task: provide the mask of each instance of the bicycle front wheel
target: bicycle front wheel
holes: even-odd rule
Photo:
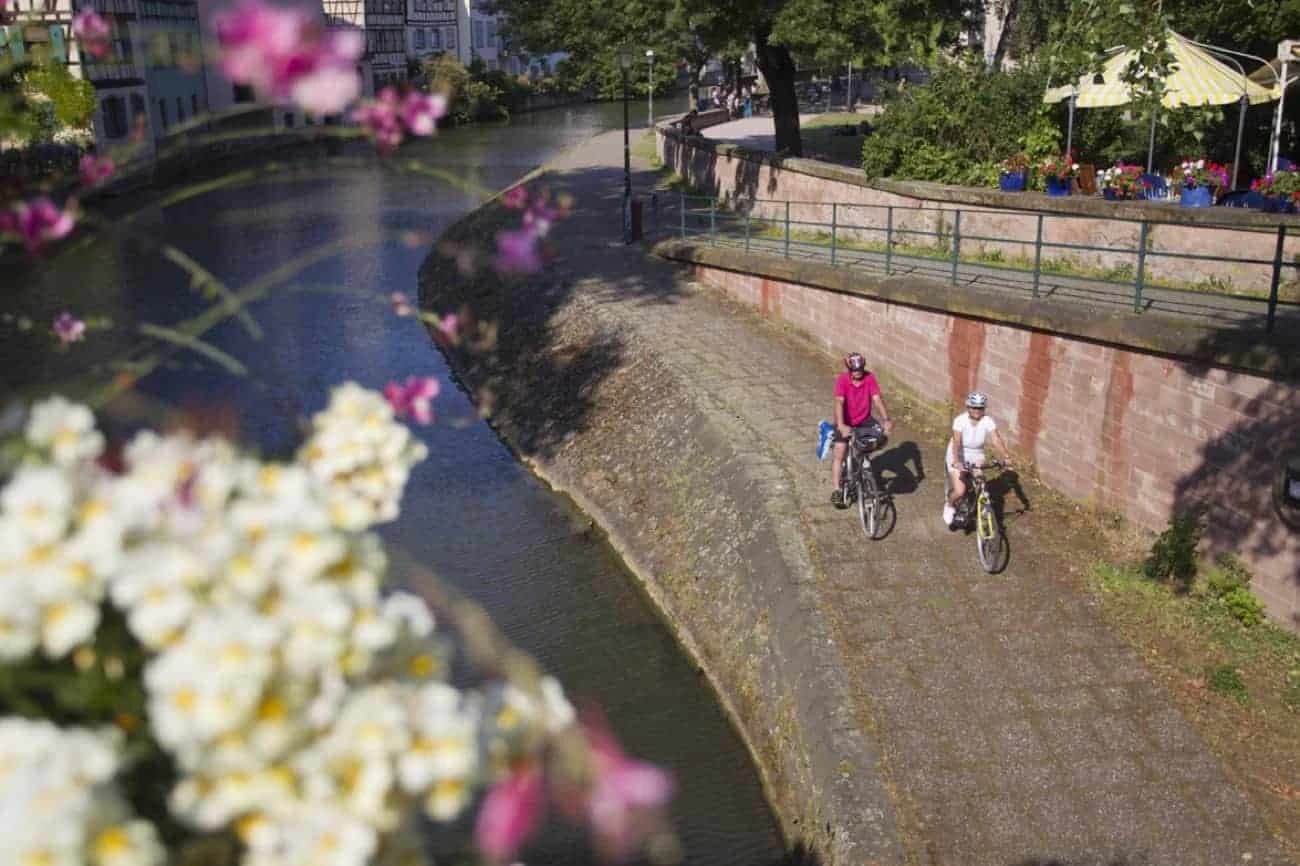
[[[1004,547],[1002,532],[994,512],[987,502],[979,501],[976,528],[976,539],[978,556],[982,566],[986,572],[992,574],[998,572],[1003,565]]]
[[[880,504],[879,499],[876,495],[875,485],[870,482],[858,479],[858,515],[862,520],[862,533],[873,541],[880,530]]]

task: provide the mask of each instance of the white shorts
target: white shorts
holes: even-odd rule
[[[984,463],[986,458],[985,452],[981,449],[977,450],[966,450],[965,462],[980,465]],[[951,470],[955,461],[951,440],[947,446],[945,458],[946,464]]]

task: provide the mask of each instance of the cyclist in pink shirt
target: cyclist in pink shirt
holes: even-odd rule
[[[830,501],[837,507],[845,507],[840,488],[842,465],[849,438],[857,434],[874,435],[881,439],[893,430],[877,379],[866,367],[863,355],[854,351],[844,359],[846,372],[840,374],[835,383],[834,423],[838,436],[834,445],[832,472],[833,490]]]

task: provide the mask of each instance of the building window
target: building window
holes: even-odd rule
[[[199,105],[198,101],[197,94],[191,94],[191,101],[192,115],[196,117],[199,113]]]
[[[441,50],[442,48],[441,31],[438,29],[429,29],[429,47],[433,50]]]
[[[141,94],[136,93],[131,95],[130,99],[131,103],[131,112],[133,123],[147,114],[145,99]]]
[[[456,28],[446,28],[445,33],[445,38],[444,42],[446,50],[454,50],[456,47]]]
[[[472,47],[475,49],[482,49],[484,46],[484,23],[481,21],[474,21],[472,27]]]
[[[254,93],[251,86],[235,84],[233,88],[232,100],[236,103],[250,103],[254,101]]]
[[[163,132],[166,132],[168,127],[168,120],[167,107],[164,99],[160,98],[157,103],[159,112],[160,122],[160,127]]]
[[[425,30],[417,28],[414,34],[415,38],[414,39],[416,49],[424,49],[426,46]]]
[[[295,119],[293,113],[286,113],[283,118],[284,126],[287,128],[293,128],[295,124]]]
[[[178,123],[182,123],[185,119],[183,102],[181,97],[177,95],[176,99],[177,119]]]
[[[123,138],[128,134],[128,127],[125,100],[117,95],[102,100],[101,107],[105,136],[111,139]]]
[[[485,26],[486,32],[486,47],[496,47],[496,40],[497,36],[496,31],[496,22],[492,20],[487,21]]]

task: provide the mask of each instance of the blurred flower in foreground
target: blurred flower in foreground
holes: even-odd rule
[[[437,379],[430,377],[408,377],[405,383],[391,382],[386,385],[384,394],[397,417],[409,417],[417,423],[426,425],[432,422],[433,416],[431,401],[440,392],[440,385]]]
[[[401,144],[406,135],[421,137],[432,135],[436,130],[437,121],[446,114],[447,102],[445,96],[427,94],[412,89],[400,97],[395,87],[385,87],[376,99],[362,104],[353,111],[351,118],[366,128],[381,153],[387,154]]]
[[[637,853],[642,843],[663,824],[663,811],[672,796],[674,786],[670,775],[664,770],[649,763],[629,758],[622,750],[611,732],[603,725],[587,723],[584,728],[596,767],[595,783],[588,795],[587,814],[597,850],[610,859],[622,861]]]
[[[66,344],[83,340],[87,326],[84,321],[77,318],[67,312],[63,312],[53,321],[52,330],[61,342]]]
[[[476,843],[481,852],[493,862],[502,863],[511,859],[536,830],[540,822],[544,801],[542,774],[534,767],[530,766],[512,773],[496,784],[488,793],[479,812],[475,833]]]
[[[220,11],[214,17],[220,50],[220,63],[223,71],[233,82],[252,86],[260,98],[275,101],[293,101],[311,114],[325,115],[341,112],[359,96],[361,84],[355,65],[365,48],[363,33],[354,29],[325,29],[304,8],[274,5],[257,0],[238,0],[236,4]]]
[[[76,224],[72,208],[61,209],[48,198],[41,197],[32,200],[15,202],[7,211],[0,212],[0,233],[20,240],[31,255],[41,254],[49,242],[61,239],[71,233]]]
[[[109,179],[115,171],[115,165],[112,159],[106,156],[96,156],[92,154],[84,154],[81,159],[79,165],[79,172],[82,185],[88,188],[95,187]]]
[[[111,28],[107,20],[92,9],[86,8],[75,14],[72,21],[72,32],[82,48],[86,53],[98,59],[106,57],[110,52]]]
[[[409,296],[402,292],[392,292],[389,297],[394,313],[400,317],[407,317],[413,314],[413,308],[410,304]]]
[[[498,273],[506,275],[517,275],[538,272],[543,265],[540,247],[541,239],[547,235],[555,222],[568,214],[572,200],[566,196],[553,203],[544,187],[540,194],[531,196],[524,186],[516,186],[502,194],[501,203],[506,209],[523,211],[522,228],[496,233],[497,254],[493,264]]]

